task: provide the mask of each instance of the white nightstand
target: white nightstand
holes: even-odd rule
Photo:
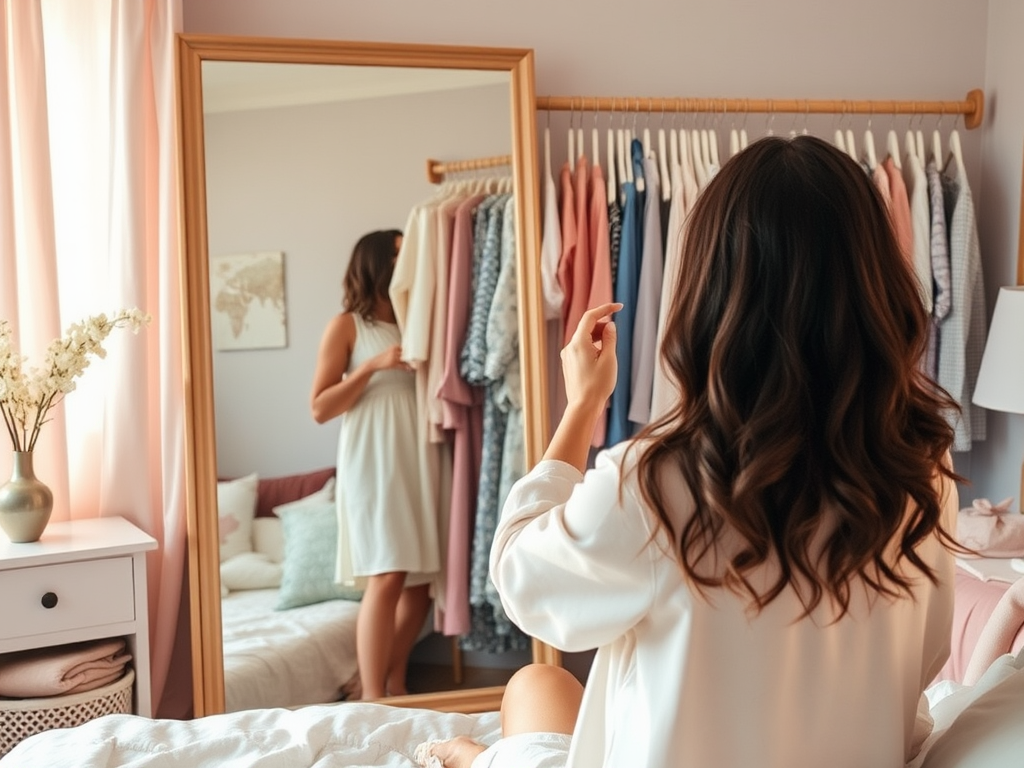
[[[122,517],[110,517],[49,524],[38,542],[12,543],[1,533],[0,537],[0,653],[113,637],[126,637],[135,671],[134,713],[151,718],[150,655],[145,552],[156,549],[158,542]]]

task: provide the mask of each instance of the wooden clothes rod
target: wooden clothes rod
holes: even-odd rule
[[[511,165],[512,155],[497,156],[450,162],[444,162],[431,159],[427,159],[427,178],[432,183],[439,183],[443,180],[446,173],[476,170]]]
[[[965,128],[974,129],[982,123],[984,108],[984,95],[981,89],[972,89],[963,101],[836,100],[790,99],[736,99],[641,97],[542,96],[536,97],[536,108],[540,111],[617,112],[636,112],[667,113],[672,112],[727,113],[870,114],[874,115],[911,114],[963,115]]]

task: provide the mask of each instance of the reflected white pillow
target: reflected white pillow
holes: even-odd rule
[[[284,559],[284,537],[282,523],[278,517],[256,517],[253,522],[252,534],[253,538],[253,551],[262,554],[274,563],[282,563]]]
[[[234,480],[217,482],[217,494],[220,541],[220,562],[239,554],[252,551],[252,525],[255,514],[257,495],[258,475],[254,473]]]
[[[281,564],[272,562],[266,555],[255,552],[247,552],[235,556],[221,563],[221,583],[231,591],[275,588],[280,586],[282,574]]]

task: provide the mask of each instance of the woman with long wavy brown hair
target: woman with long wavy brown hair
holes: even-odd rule
[[[616,381],[614,304],[589,310],[562,355],[569,405],[542,462],[515,486],[505,506],[492,551],[492,576],[509,616],[526,632],[567,652],[598,648],[581,702],[568,683],[541,708],[527,686],[510,686],[504,706],[506,736],[474,765],[494,765],[527,742],[555,751],[549,765],[725,768],[896,767],[913,758],[931,726],[923,693],[949,654],[953,593],[952,528],[958,497],[947,453],[954,437],[943,415],[955,405],[918,367],[926,346],[928,321],[911,271],[895,239],[884,202],[858,164],[820,139],[762,139],[729,161],[705,189],[687,223],[681,268],[661,348],[662,363],[676,389],[675,407],[632,440],[599,454],[595,468],[586,472],[589,438]],[[483,748],[456,744],[447,767]],[[528,731],[562,731],[562,746],[549,734],[523,736]]]

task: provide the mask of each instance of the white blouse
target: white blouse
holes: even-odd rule
[[[597,648],[572,742],[568,765],[583,767],[663,766],[705,768],[896,767],[911,759],[932,727],[923,693],[949,654],[953,599],[953,558],[933,536],[919,547],[920,556],[938,575],[937,587],[922,576],[916,580],[915,599],[883,599],[854,586],[849,614],[833,622],[829,606],[819,606],[809,618],[801,619],[802,607],[790,587],[757,615],[746,610],[746,601],[726,590],[715,590],[709,603],[689,587],[663,533],[641,501],[635,470],[636,452],[630,440],[598,455],[597,467],[584,475],[561,461],[543,461],[513,487],[495,533],[490,572],[508,616],[525,632],[566,652]],[[692,514],[693,500],[680,475],[664,479],[676,530]],[[944,483],[946,530],[953,529],[958,502],[954,484]],[[752,579],[755,589],[773,574],[767,567]],[[720,551],[735,551],[736,541],[723,540]]]

